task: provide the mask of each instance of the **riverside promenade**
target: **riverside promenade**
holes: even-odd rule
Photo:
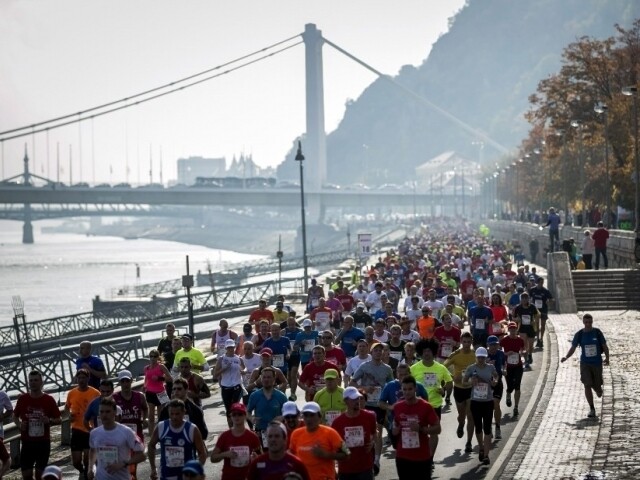
[[[640,353],[634,333],[640,329],[640,311],[592,311],[595,327],[602,330],[610,350],[610,367],[604,367],[604,393],[601,399],[595,398],[597,419],[587,418],[588,408],[580,381],[579,350],[562,365],[559,360],[567,353],[574,334],[583,327],[581,319],[584,312],[576,314],[550,315],[549,344],[549,371],[537,405],[518,442],[509,451],[505,450],[486,478],[515,479],[636,479],[640,478],[640,387]]]

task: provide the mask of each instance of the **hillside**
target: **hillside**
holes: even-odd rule
[[[527,1],[498,0],[471,0],[452,18],[450,30],[439,38],[422,66],[404,66],[394,80],[437,105],[477,131],[482,132],[510,151],[526,136],[528,125],[523,116],[528,106],[527,97],[535,91],[538,81],[560,68],[560,56],[564,46],[582,36],[604,38],[613,35],[615,23],[627,26],[640,15],[640,2],[633,0],[535,0]],[[328,176],[371,184],[400,183],[411,179],[414,167],[447,150],[453,150],[471,159],[494,161],[502,155],[501,151],[482,139],[389,83],[379,79],[366,88],[358,99],[349,104],[337,129],[329,133],[327,138]],[[295,152],[290,151],[278,169],[278,177],[296,179]]]

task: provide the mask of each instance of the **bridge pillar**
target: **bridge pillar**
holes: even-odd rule
[[[324,42],[321,31],[317,29],[316,24],[306,24],[303,38],[305,45],[306,100],[306,137],[304,141],[306,162],[305,169],[305,188],[310,194],[319,192],[327,177],[326,152],[326,140],[324,110],[323,69],[322,47]],[[323,210],[319,196],[309,195],[308,200],[308,209],[311,223],[322,223]]]
[[[33,228],[31,218],[31,211],[30,204],[24,204],[23,231],[23,235],[22,244],[34,244]]]

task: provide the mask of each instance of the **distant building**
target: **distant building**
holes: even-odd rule
[[[177,160],[177,180],[178,184],[191,185],[195,183],[197,177],[221,177],[225,176],[226,162],[225,158],[206,158],[193,156],[186,158],[181,158]]]
[[[445,195],[450,195],[461,194],[464,190],[464,195],[469,196],[480,194],[480,185],[482,178],[482,171],[479,163],[462,157],[452,150],[441,154],[416,167],[415,171],[418,184],[425,189],[433,189],[434,192],[441,192]]]

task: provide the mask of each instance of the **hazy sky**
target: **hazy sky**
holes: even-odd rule
[[[203,0],[177,1],[155,0],[0,0],[0,132],[118,100],[216,66],[303,32],[305,23],[316,23],[325,37],[385,73],[396,74],[403,64],[420,65],[439,36],[447,31],[448,20],[464,5],[464,0],[244,0],[225,1]],[[304,66],[304,45],[300,45],[274,57],[175,94],[113,114],[50,132],[20,139],[3,142],[4,178],[21,172],[25,141],[32,158],[35,143],[35,173],[56,178],[56,143],[60,144],[61,181],[69,182],[69,148],[73,162],[73,182],[92,181],[94,164],[96,183],[125,181],[128,157],[131,183],[148,181],[150,151],[153,159],[154,181],[158,181],[160,153],[162,149],[164,181],[175,178],[175,159],[187,156],[226,157],[229,164],[234,154],[251,153],[259,166],[274,166],[280,163],[294,138],[305,131]],[[325,44],[324,59],[326,132],[334,130],[342,117],[347,99],[356,99],[374,79],[373,75]]]

